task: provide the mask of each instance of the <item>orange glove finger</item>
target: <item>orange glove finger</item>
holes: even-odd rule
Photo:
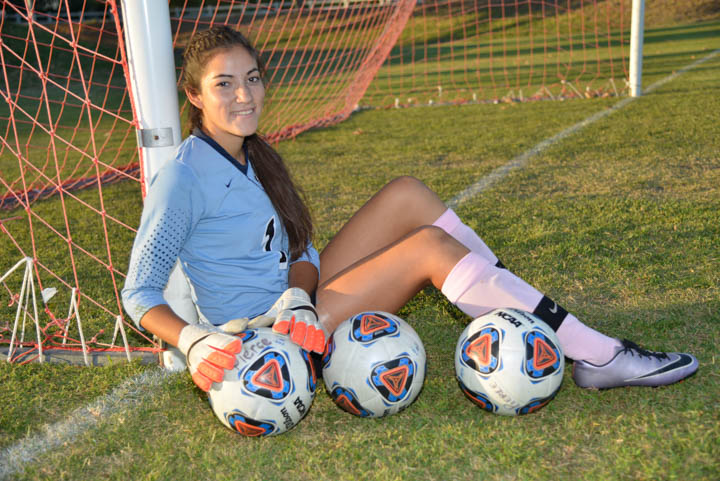
[[[325,344],[325,335],[323,331],[314,327],[309,327],[309,331],[312,330],[312,332],[308,332],[306,336],[306,343],[307,347],[304,348],[308,351],[311,351],[322,354],[324,352]]]
[[[233,354],[237,354],[241,352],[242,348],[242,340],[239,338],[226,345],[223,349],[225,351]]]
[[[198,366],[196,372],[199,372],[206,377],[212,382],[222,382],[224,378],[225,369],[224,369],[205,360],[203,360]]]
[[[235,355],[242,351],[242,340],[239,338],[231,342],[221,349],[214,346],[210,346],[214,351],[204,359],[224,369],[232,369],[235,364]]]
[[[327,341],[325,333],[322,329],[317,329],[316,335],[316,339],[314,349],[314,351],[320,354],[324,353]]]
[[[282,320],[274,323],[272,329],[274,331],[281,334],[288,334],[288,333],[290,329],[290,322],[287,320]]]
[[[306,323],[302,322],[295,322],[295,316],[293,316],[293,323],[291,326],[291,330],[290,335],[292,342],[293,342],[301,346],[304,344],[308,327]]]
[[[201,372],[197,371],[192,375],[193,381],[199,388],[205,392],[209,391],[212,385],[212,381],[205,376]]]
[[[311,325],[306,325],[306,330],[305,337],[302,344],[302,348],[307,351],[311,351],[313,350],[315,335],[315,327]]]
[[[235,362],[235,354],[214,348],[212,349],[217,349],[213,352],[206,357],[205,360],[220,368],[225,369],[233,369]]]

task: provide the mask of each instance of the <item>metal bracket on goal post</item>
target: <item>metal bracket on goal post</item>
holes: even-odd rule
[[[124,36],[123,36],[127,57],[129,81],[128,85],[132,96],[134,114],[143,173],[143,187],[147,185],[159,168],[166,160],[174,157],[176,149],[182,140],[177,92],[177,85],[168,2],[153,0],[121,0]]]

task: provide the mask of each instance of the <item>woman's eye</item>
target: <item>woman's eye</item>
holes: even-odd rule
[[[261,81],[261,78],[258,76],[253,76],[248,79],[248,81],[251,83],[257,83]]]
[[[215,84],[219,87],[225,87],[229,85],[229,82],[225,81],[222,81]]]

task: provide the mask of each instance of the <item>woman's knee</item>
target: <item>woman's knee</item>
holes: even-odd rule
[[[441,287],[445,278],[458,261],[467,255],[469,250],[463,245],[439,227],[433,226],[424,226],[417,229],[411,236],[413,243],[412,248],[417,249],[417,261],[427,273],[429,280],[437,287]]]
[[[386,205],[391,205],[405,215],[419,214],[423,217],[430,216],[434,219],[442,213],[446,209],[445,205],[439,197],[428,187],[420,180],[411,176],[403,176],[395,178],[391,181],[382,189],[380,193]]]
[[[431,192],[429,188],[420,180],[412,176],[401,176],[393,179],[382,189],[385,191],[394,194],[405,196],[423,194]]]
[[[460,243],[441,228],[433,225],[423,225],[425,226],[418,227],[410,236],[415,243],[434,252],[442,252],[446,250],[456,250],[465,248]]]

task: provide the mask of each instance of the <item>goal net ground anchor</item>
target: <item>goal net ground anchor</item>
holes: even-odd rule
[[[128,361],[128,355],[124,350],[120,351],[91,351],[84,355],[83,351],[78,351],[63,349],[46,349],[42,350],[43,356],[43,362],[59,364],[76,365],[102,366],[121,363]],[[132,360],[139,359],[142,364],[158,364],[158,353],[150,351],[130,351],[130,357]],[[28,360],[32,362],[39,362],[36,347],[15,347],[13,350],[13,358],[17,358],[22,359],[27,356]],[[0,358],[7,358],[9,351],[9,347],[3,345],[0,349]]]

